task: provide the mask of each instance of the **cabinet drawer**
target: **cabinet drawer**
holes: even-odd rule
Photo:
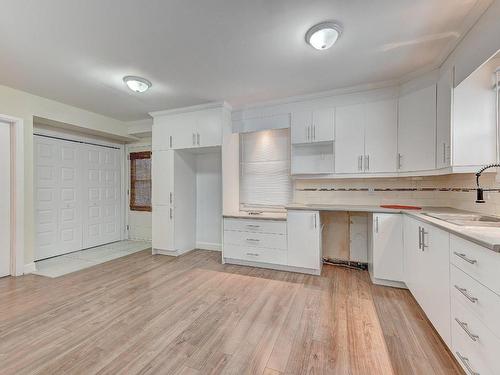
[[[488,328],[492,330],[495,335],[500,338],[500,297],[484,286],[476,281],[459,269],[452,265],[451,268],[451,287],[452,298],[459,301],[475,314]]]
[[[226,218],[224,221],[224,231],[241,231],[248,232],[265,233],[286,234],[286,221],[265,220],[245,219],[241,219]]]
[[[500,346],[500,340],[483,324],[479,320],[476,316],[467,309],[457,299],[452,299],[452,344],[453,352],[468,374],[474,372],[478,373],[482,375],[489,374],[500,374],[500,357],[497,350]]]
[[[500,254],[455,236],[451,236],[450,257],[452,263],[470,276],[500,295],[500,277],[497,276],[500,269]]]
[[[229,258],[248,261],[267,263],[273,264],[286,265],[287,263],[287,251],[285,250],[265,248],[252,247],[246,246],[229,245],[224,244],[223,254],[224,258]]]
[[[243,246],[261,247],[268,248],[273,248],[285,250],[287,249],[287,239],[286,235],[281,234],[267,233],[249,232],[231,231],[226,230],[224,233],[224,244]]]

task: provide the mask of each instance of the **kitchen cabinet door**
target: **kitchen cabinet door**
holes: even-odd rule
[[[173,160],[174,150],[168,151],[153,151],[152,156],[152,205],[168,205],[172,204],[173,196]]]
[[[365,104],[355,105],[341,107],[337,107],[335,113],[335,173],[363,173],[364,153],[364,140]]]
[[[393,281],[404,281],[403,246],[403,219],[401,214],[393,214],[377,213],[373,215],[372,251],[373,255],[373,277]]]
[[[291,144],[300,144],[307,143],[311,142],[312,120],[312,111],[299,111],[297,112],[293,112],[291,118]]]
[[[319,212],[315,211],[297,211],[289,210],[287,216],[288,255],[288,266],[317,270],[321,270],[321,237]]]
[[[168,121],[168,118],[159,117],[154,119],[152,130],[152,151],[159,150],[166,150],[170,149],[170,138],[172,134],[171,127],[171,122]]]
[[[436,156],[436,168],[443,168],[451,166],[451,137],[453,94],[453,86],[454,70],[451,68],[443,73],[437,84],[437,107]]]
[[[171,123],[172,149],[184,149],[193,148],[197,147],[197,139],[195,130],[196,126],[196,122],[197,118],[195,113],[182,113],[174,116],[170,116],[169,122]]]
[[[399,118],[398,141],[398,152],[400,156],[399,166],[399,170],[403,172],[430,170],[435,169],[436,161],[436,85],[430,86],[404,95],[399,98]]]
[[[422,256],[421,247],[421,239],[420,234],[421,226],[421,222],[405,215],[403,219],[404,227],[404,273],[405,277],[404,281],[411,292],[417,300],[421,299],[421,292],[420,291],[423,286],[418,283],[422,280],[419,276],[422,266],[420,266]]]
[[[335,109],[320,109],[322,110],[317,110],[312,113],[312,142],[326,142],[334,140],[334,129]]]
[[[152,206],[152,245],[153,249],[171,251],[175,251],[174,234],[173,209],[171,206],[157,205]]]
[[[222,143],[222,131],[223,113],[221,108],[214,108],[197,113],[196,126],[194,130],[195,138],[195,147],[205,147],[220,146]]]
[[[420,304],[427,316],[443,339],[449,345],[451,344],[450,319],[450,271],[449,248],[450,237],[449,233],[427,224],[422,224],[423,231],[422,242],[422,247],[423,261],[420,265],[418,277],[422,286],[422,294]]]
[[[365,141],[365,149],[364,172],[371,173],[397,172],[397,136],[398,132],[397,103],[397,99],[389,99],[391,100],[380,101],[366,104]]]

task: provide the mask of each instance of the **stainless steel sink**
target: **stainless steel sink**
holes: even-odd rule
[[[461,226],[484,227],[500,227],[500,217],[470,213],[423,213],[424,215],[441,220],[445,221],[449,223]]]

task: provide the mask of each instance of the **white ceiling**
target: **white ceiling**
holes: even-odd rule
[[[0,15],[0,83],[9,86],[123,120],[135,120],[147,117],[147,112],[227,99],[235,107],[256,102],[332,89],[395,79],[440,62],[491,0],[149,0],[49,0],[45,1],[3,0]],[[304,42],[304,34],[311,25],[326,20],[338,20],[344,27],[344,33],[335,46],[326,52],[314,50]],[[124,75],[140,75],[154,82],[152,89],[144,94],[135,94],[128,91],[121,80]]]

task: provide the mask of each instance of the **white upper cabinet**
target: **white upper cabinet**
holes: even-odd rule
[[[396,98],[372,103],[367,103],[365,108],[366,112],[365,117],[366,121],[365,126],[365,149],[364,170],[368,173],[385,173],[397,171],[397,137],[398,131],[397,102]]]
[[[153,150],[183,149],[218,146],[222,145],[222,130],[225,118],[230,116],[225,116],[226,108],[222,105],[213,107],[199,109],[196,107],[192,110],[187,109],[180,113],[173,111],[156,112],[151,114],[154,118],[152,137]]]
[[[336,138],[335,145],[335,173],[363,173],[364,147],[364,131],[365,117],[364,104],[336,107],[335,123],[336,122],[335,134]]]
[[[335,173],[347,173],[351,174],[366,173],[381,173],[396,172],[397,140],[397,99],[386,100],[341,107],[337,107],[336,112],[335,149]]]
[[[172,203],[173,185],[173,151],[154,151],[152,154],[152,202],[153,206],[158,205],[169,205]]]
[[[442,74],[437,84],[437,115],[436,146],[436,168],[443,168],[451,166],[451,138],[453,95],[453,67]]]
[[[315,111],[298,111],[292,113],[291,126],[291,143],[294,144],[325,142],[333,141],[334,137],[334,109],[323,109]]]
[[[399,170],[402,172],[408,172],[430,170],[435,169],[436,163],[436,85],[434,84],[425,88],[404,95],[399,98],[399,127],[398,136]]]

